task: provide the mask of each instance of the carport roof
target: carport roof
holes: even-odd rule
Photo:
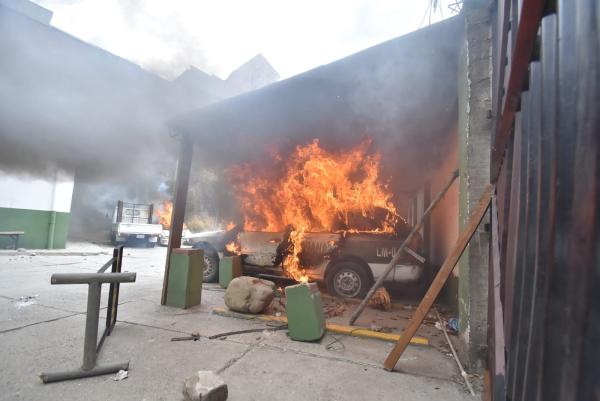
[[[264,144],[277,145],[293,144],[316,138],[329,145],[371,135],[380,146],[395,151],[410,145],[416,150],[431,146],[431,141],[439,141],[456,125],[457,83],[457,71],[458,55],[463,36],[463,16],[456,16],[425,28],[388,41],[339,60],[257,90],[233,97],[175,117],[169,123],[178,134],[189,135],[197,144],[202,156],[209,162],[219,163],[222,158],[243,160],[248,150]]]

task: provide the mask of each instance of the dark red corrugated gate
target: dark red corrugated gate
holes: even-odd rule
[[[569,0],[553,1],[531,0],[499,0],[493,25],[493,115],[496,119],[491,178],[497,185],[497,195],[492,204],[492,235],[489,298],[489,328],[491,391],[493,400],[600,400],[600,220],[598,191],[599,175],[600,104],[599,37],[600,5],[596,0]]]

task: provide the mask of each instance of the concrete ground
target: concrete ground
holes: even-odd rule
[[[81,365],[87,289],[85,285],[50,285],[50,275],[59,272],[94,272],[109,258],[110,248],[94,245],[89,252],[80,244],[58,253],[0,251],[0,357],[3,362],[0,378],[0,400],[112,400],[180,400],[183,380],[198,370],[212,370],[219,373],[229,385],[229,400],[408,400],[413,401],[438,399],[448,401],[472,399],[466,391],[454,362],[431,328],[418,333],[431,339],[433,346],[409,346],[393,373],[382,370],[382,363],[392,347],[392,343],[328,334],[319,343],[302,343],[289,340],[285,331],[252,333],[211,340],[206,337],[214,334],[251,328],[269,328],[265,322],[220,316],[210,313],[214,307],[223,307],[223,291],[213,284],[204,284],[201,306],[185,310],[159,305],[166,249],[126,249],[123,270],[138,272],[136,284],[122,284],[117,325],[99,355],[99,364],[130,360],[129,378],[115,382],[110,375],[43,385],[38,374],[74,368]],[[171,337],[185,336],[198,331],[202,337],[199,341],[170,342]],[[103,306],[108,292],[106,285],[103,289]],[[363,325],[373,320],[370,315],[363,318]],[[370,311],[377,318],[381,325],[381,313]]]

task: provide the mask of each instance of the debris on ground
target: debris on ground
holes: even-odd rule
[[[212,335],[207,338],[211,339],[215,339],[219,338],[226,337],[233,335],[252,333],[260,332],[264,334],[267,333],[270,335],[273,331],[283,330],[287,329],[287,324],[281,324],[267,328],[263,328],[249,329],[233,331]]]
[[[242,276],[234,279],[230,282],[225,292],[224,301],[228,308],[238,312],[258,314],[264,311],[274,298],[274,292],[276,288],[275,284],[271,281],[247,276]]]
[[[120,370],[113,376],[113,380],[116,381],[121,381],[127,378],[128,376],[128,371],[124,370]]]
[[[446,327],[449,332],[449,334],[458,334],[459,330],[458,318],[452,318],[448,320]]]
[[[175,337],[171,338],[171,340],[172,342],[177,341],[196,341],[200,339],[200,334],[196,332],[194,332],[189,336],[179,337]]]
[[[375,292],[372,297],[369,301],[368,306],[386,311],[391,310],[391,300],[390,296],[388,292],[384,287],[379,287]]]
[[[326,318],[330,318],[342,315],[347,309],[346,305],[344,303],[334,300],[328,300],[325,302],[324,309],[323,307]]]
[[[370,330],[377,332],[386,333],[392,333],[393,329],[392,327],[382,326],[372,323],[370,326]]]
[[[286,304],[285,297],[281,297],[276,295],[272,302],[269,304],[264,313],[268,315],[281,316],[282,314],[286,314]]]
[[[184,381],[183,393],[185,401],[225,401],[228,396],[228,390],[227,385],[220,376],[211,371],[198,371],[198,372]]]
[[[33,305],[38,304],[37,299],[40,295],[35,295],[31,296],[22,296],[18,298],[19,299],[12,301],[15,303],[15,307],[19,309]]]

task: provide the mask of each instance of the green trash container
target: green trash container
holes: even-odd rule
[[[289,336],[294,340],[301,341],[315,341],[321,339],[325,333],[326,325],[322,302],[319,290],[316,283],[303,283],[292,286],[285,287],[286,299],[286,304]]]
[[[241,256],[228,256],[221,259],[219,263],[219,283],[222,288],[227,288],[230,282],[235,278],[242,276],[242,271]]]
[[[167,288],[166,305],[185,309],[200,304],[202,288],[204,263],[202,249],[190,249],[176,248],[171,251]]]

